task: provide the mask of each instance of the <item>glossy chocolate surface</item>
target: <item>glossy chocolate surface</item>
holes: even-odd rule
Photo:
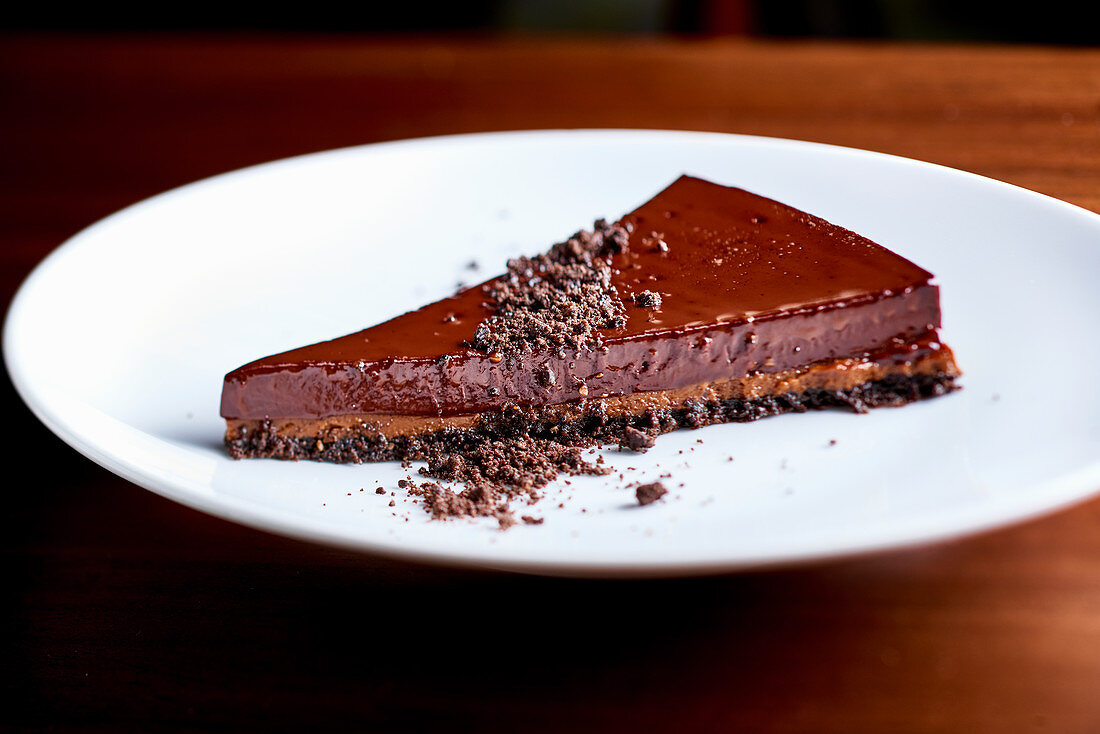
[[[543,404],[682,387],[759,371],[778,371],[821,360],[882,350],[893,338],[906,342],[928,337],[940,324],[938,288],[929,284],[931,274],[864,237],[762,196],[684,176],[620,221],[632,228],[629,248],[613,257],[613,283],[626,305],[627,325],[604,333],[604,349],[557,355],[530,355],[514,366],[461,346],[490,312],[480,285],[358,333],[261,359],[227,374],[222,397],[222,416],[229,418],[319,417],[352,413],[451,415],[478,412],[510,404]],[[659,309],[633,306],[633,293],[651,290],[662,295]],[[555,375],[555,383],[545,388],[535,374],[546,363]]]

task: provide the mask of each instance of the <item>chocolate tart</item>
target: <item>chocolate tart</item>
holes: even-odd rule
[[[231,456],[354,462],[419,458],[428,446],[464,446],[478,440],[525,435],[569,441],[616,441],[639,449],[651,445],[653,435],[672,430],[835,406],[860,411],[881,406],[895,406],[951,392],[960,373],[949,348],[939,341],[939,292],[929,272],[864,237],[789,206],[743,190],[684,176],[614,224],[601,221],[538,257],[513,259],[504,275],[363,331],[254,361],[226,375],[220,410],[227,423],[226,444]]]

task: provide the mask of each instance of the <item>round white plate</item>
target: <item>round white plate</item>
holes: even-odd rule
[[[78,451],[131,481],[186,505],[254,527],[339,546],[422,560],[558,574],[681,574],[800,562],[938,540],[999,526],[1076,502],[1100,489],[1100,397],[1090,370],[1100,363],[1100,216],[1059,201],[985,178],[911,160],[804,142],[704,133],[645,131],[543,131],[434,138],[345,149],[276,162],[202,181],[137,204],[90,227],[53,252],[27,279],[9,310],[3,351],[16,388],[41,420]],[[645,455],[605,452],[617,475],[552,484],[543,503],[523,511],[545,518],[544,524],[498,531],[492,521],[431,522],[395,485],[411,472],[395,464],[356,465],[229,460],[221,449],[220,388],[224,373],[253,358],[361,329],[497,273],[508,256],[541,251],[600,217],[618,218],[685,172],[772,197],[862,233],[933,271],[942,289],[944,336],[964,369],[963,390],[938,400],[861,415],[825,411],[669,434]],[[671,493],[660,503],[638,508],[626,483],[662,476]]]

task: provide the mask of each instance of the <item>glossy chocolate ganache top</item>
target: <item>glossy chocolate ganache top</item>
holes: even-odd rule
[[[939,298],[930,273],[864,237],[783,204],[745,191],[684,176],[618,222],[630,232],[627,245],[610,256],[610,284],[622,305],[623,325],[601,330],[601,347],[526,354],[520,361],[470,348],[477,328],[495,313],[482,284],[360,332],[254,361],[226,375],[221,414],[227,418],[309,418],[362,413],[438,416],[474,413],[511,404],[536,405],[676,388],[763,371],[779,371],[821,360],[881,351],[890,344],[926,339],[939,325]]]

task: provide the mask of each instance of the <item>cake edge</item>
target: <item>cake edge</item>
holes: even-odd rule
[[[918,360],[886,368],[862,370],[868,379],[843,381],[772,379],[773,391],[732,390],[716,391],[704,385],[704,393],[671,402],[649,400],[637,411],[609,409],[609,401],[596,400],[573,404],[537,407],[511,406],[474,415],[424,421],[424,430],[387,435],[377,424],[366,424],[358,429],[344,425],[307,435],[289,435],[279,430],[279,421],[268,419],[228,421],[225,445],[232,459],[266,458],[346,463],[417,460],[425,457],[428,448],[460,451],[481,441],[529,436],[581,446],[617,444],[640,450],[652,445],[652,437],[682,428],[696,428],[730,422],[748,422],[775,415],[841,407],[859,413],[880,407],[896,407],[946,394],[960,388],[955,382],[961,374],[949,348],[941,344],[940,348]],[[835,360],[843,373],[852,374],[850,360]],[[813,364],[799,372],[803,375],[813,369]]]

